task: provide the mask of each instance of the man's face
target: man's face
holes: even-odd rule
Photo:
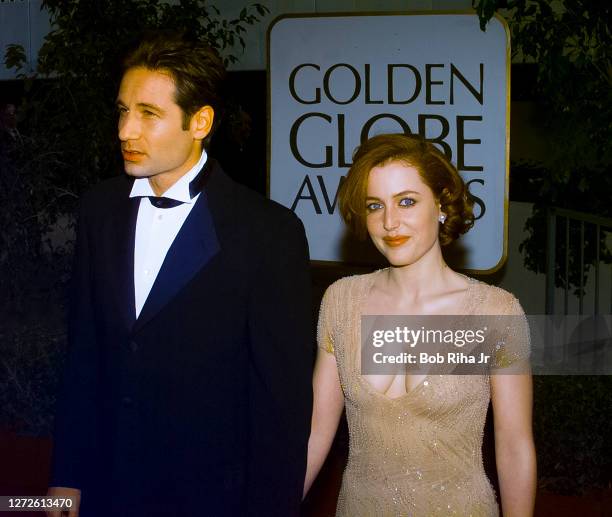
[[[117,100],[119,114],[118,131],[126,173],[136,177],[149,177],[170,186],[196,164],[201,154],[201,138],[193,122],[187,130],[182,129],[183,112],[175,101],[175,85],[173,79],[167,74],[139,67],[128,70],[122,79]]]

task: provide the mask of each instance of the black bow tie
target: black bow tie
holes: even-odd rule
[[[189,184],[189,188],[190,198],[192,199],[198,195],[203,189],[207,181],[209,176],[210,165],[212,160],[208,158],[205,164],[194,178]],[[138,198],[147,197],[153,206],[164,209],[171,208],[184,204],[183,201],[161,196],[140,196]]]
[[[148,198],[150,202],[154,207],[163,209],[172,208],[180,205],[185,202],[174,199],[161,196],[142,196]]]

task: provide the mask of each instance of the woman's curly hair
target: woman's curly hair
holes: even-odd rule
[[[439,226],[439,239],[442,246],[446,246],[468,231],[474,225],[473,201],[463,180],[456,169],[445,155],[435,146],[418,135],[392,134],[381,134],[366,140],[354,153],[352,165],[339,190],[339,210],[346,224],[361,238],[367,237],[366,218],[366,208],[367,186],[369,174],[373,168],[383,166],[394,161],[400,161],[417,169],[422,180],[431,190],[446,216],[445,222]]]

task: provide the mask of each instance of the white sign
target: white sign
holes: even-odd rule
[[[346,230],[338,213],[336,196],[339,183],[350,167],[352,154],[362,140],[380,133],[419,133],[436,144],[449,155],[468,185],[475,202],[476,225],[454,245],[454,266],[470,270],[493,271],[502,265],[506,255],[509,145],[509,37],[507,27],[500,19],[494,17],[482,33],[476,14],[453,14],[290,16],[277,19],[269,30],[269,82],[270,94],[269,139],[269,193],[271,198],[294,210],[305,224],[312,260],[358,262],[364,260],[347,246]]]

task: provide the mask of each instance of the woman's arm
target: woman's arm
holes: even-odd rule
[[[307,469],[305,478],[304,495],[306,495],[319,472],[326,458],[332,444],[344,406],[344,397],[339,380],[335,356],[334,354],[319,348],[316,361],[313,379],[313,411],[310,436],[308,445]]]
[[[530,374],[500,374],[491,376],[491,384],[494,419],[496,462],[501,491],[502,508],[504,517],[529,517],[533,515],[536,485],[536,457],[532,431],[532,380]]]

